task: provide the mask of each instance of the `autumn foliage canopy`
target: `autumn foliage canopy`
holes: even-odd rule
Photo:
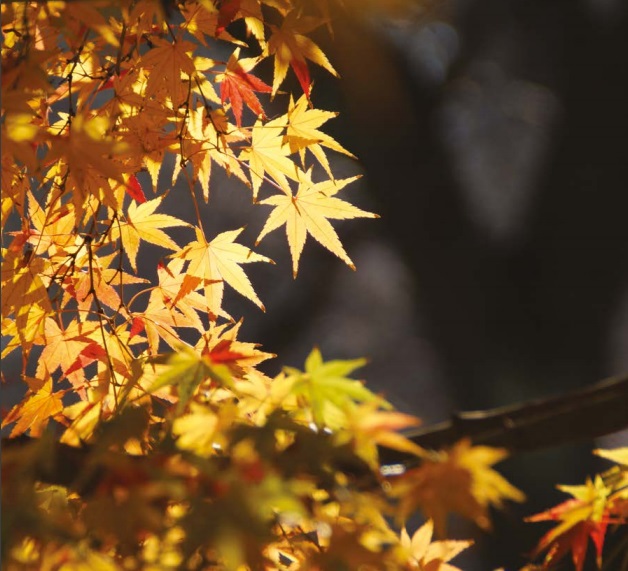
[[[356,158],[324,130],[337,113],[317,107],[312,67],[336,77],[336,70],[312,35],[333,37],[332,0],[122,0],[2,2],[2,313],[3,357],[19,355],[23,376],[3,381],[24,383],[24,399],[4,413],[2,556],[5,569],[278,569],[282,570],[411,569],[454,571],[453,559],[472,542],[446,539],[448,514],[455,512],[489,530],[490,509],[525,496],[492,468],[506,452],[463,440],[448,450],[424,450],[399,432],[419,420],[397,411],[353,376],[364,360],[325,360],[315,347],[301,369],[287,367],[272,379],[256,367],[274,356],[238,336],[242,321],[225,302],[225,287],[265,309],[246,273],[246,263],[274,263],[255,249],[271,231],[284,231],[293,266],[274,268],[297,276],[304,244],[309,237],[355,269],[331,221],[377,216],[351,204],[348,191],[355,178],[335,178],[330,157],[336,154]],[[567,555],[582,570],[589,538],[600,562],[607,531],[628,519],[628,450],[600,452],[616,466],[583,485],[563,488],[574,498],[530,519],[557,521],[535,550],[545,569]],[[266,217],[254,244],[241,239],[247,221],[219,233],[202,218],[199,204],[212,202],[212,180],[222,170]],[[170,214],[162,204],[168,192],[189,203],[193,218],[188,220]],[[406,469],[380,466],[380,448],[400,450],[409,460]],[[163,260],[148,274],[139,270],[142,255],[154,248]],[[406,522],[419,511],[428,521],[408,532]]]

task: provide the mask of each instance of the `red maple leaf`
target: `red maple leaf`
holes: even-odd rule
[[[135,175],[131,175],[128,180],[126,184],[126,192],[138,203],[142,203],[146,202],[146,198],[143,191],[141,186]]]
[[[225,364],[240,359],[247,357],[245,354],[231,350],[232,340],[223,339],[212,349],[205,352],[205,355],[215,364],[221,363]]]
[[[216,37],[224,31],[225,31],[226,27],[234,21],[235,17],[240,10],[241,0],[223,0],[220,4],[217,24],[216,29]]]
[[[261,80],[247,71],[252,68],[255,62],[254,60],[238,60],[239,52],[239,48],[237,48],[228,60],[226,69],[222,77],[221,86],[221,100],[224,105],[227,100],[230,100],[232,108],[238,127],[241,127],[241,119],[243,108],[243,102],[258,116],[266,117],[260,102],[254,92],[270,93],[273,89]]]
[[[584,486],[558,486],[575,497],[568,500],[541,513],[528,517],[526,521],[535,522],[551,520],[559,522],[557,526],[548,531],[540,540],[533,553],[534,557],[547,550],[544,563],[547,566],[555,563],[564,557],[571,551],[573,561],[576,571],[582,571],[585,562],[589,537],[596,548],[596,559],[598,567],[601,567],[603,546],[607,527],[612,522],[607,501],[609,490],[605,485],[601,477],[597,476],[594,481],[588,480]]]

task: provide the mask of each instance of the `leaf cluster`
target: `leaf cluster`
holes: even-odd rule
[[[313,37],[313,31],[331,29],[328,0],[126,0],[97,2],[2,2],[2,307],[3,356],[20,355],[25,397],[3,415],[2,425],[11,436],[2,457],[3,497],[2,557],[7,569],[415,569],[453,571],[450,561],[470,543],[432,539],[433,530],[444,536],[448,513],[457,512],[487,529],[490,508],[524,495],[490,467],[505,456],[504,451],[462,441],[449,450],[426,451],[399,433],[419,421],[398,411],[352,376],[365,360],[328,361],[314,348],[302,370],[288,367],[272,379],[256,367],[274,355],[239,337],[242,321],[232,316],[225,302],[225,284],[263,310],[264,306],[242,266],[273,261],[252,249],[270,232],[284,227],[295,278],[308,234],[355,270],[331,221],[375,216],[337,196],[358,177],[335,179],[330,153],[354,156],[320,128],[337,114],[315,107],[310,68],[314,64],[333,76],[338,74]],[[573,494],[590,508],[576,517],[564,509],[552,512],[563,522],[538,548],[549,548],[548,565],[565,552],[564,534],[590,532],[598,546],[608,524],[625,522],[625,471],[621,468]],[[209,201],[217,167],[233,179],[258,207],[272,206],[252,248],[242,241],[243,226],[218,232],[203,221],[198,204]],[[402,474],[380,466],[380,447],[396,450],[416,460],[416,466]],[[163,202],[168,192],[188,201],[196,219],[184,220],[164,211]],[[158,248],[164,253],[152,276],[140,270],[143,253]],[[420,510],[429,520],[410,537],[405,528],[406,520]],[[299,94],[283,93],[289,74],[297,80]],[[272,78],[263,78],[264,60],[270,62]]]

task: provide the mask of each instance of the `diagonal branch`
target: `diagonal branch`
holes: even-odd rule
[[[412,441],[424,447],[436,449],[443,448],[466,436],[475,443],[505,448],[512,452],[520,452],[555,446],[576,441],[590,439],[616,432],[628,427],[628,375],[606,379],[586,388],[563,395],[489,410],[465,412],[453,415],[450,421],[405,433]],[[405,454],[386,449],[381,452],[382,464],[405,463],[410,459]]]
[[[628,427],[628,374],[599,382],[587,388],[564,395],[483,411],[464,412],[454,415],[451,421],[405,433],[414,442],[425,448],[442,449],[465,437],[470,438],[474,443],[505,448],[512,452],[523,452],[597,437],[616,432]],[[90,451],[90,446],[77,448],[60,443],[44,443],[49,453],[35,468],[35,479],[67,486],[72,484],[85,467]],[[417,457],[382,447],[379,452],[382,466],[397,464],[411,465],[417,461]],[[13,439],[2,438],[2,447],[6,450],[29,445],[36,446],[39,440],[24,435]],[[103,474],[92,473],[84,487],[90,488]],[[142,463],[142,457],[131,458],[136,462]]]

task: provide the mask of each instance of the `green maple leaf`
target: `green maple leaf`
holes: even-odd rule
[[[314,348],[305,361],[305,372],[294,368],[286,367],[285,371],[293,380],[292,393],[303,400],[311,407],[313,419],[318,426],[333,428],[343,425],[347,410],[356,402],[370,402],[382,399],[365,387],[362,381],[354,379],[348,377],[353,371],[366,364],[366,359],[342,360],[323,361],[319,348]]]

